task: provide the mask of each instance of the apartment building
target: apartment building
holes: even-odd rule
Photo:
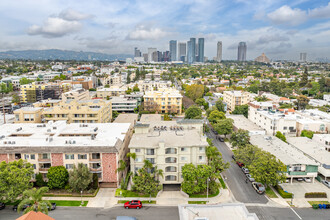
[[[309,130],[313,131],[317,133],[329,133],[330,129],[330,114],[316,109],[308,109],[300,111],[296,111],[296,114],[307,120],[300,122],[298,126],[297,124],[297,129],[299,129],[298,135],[300,135],[301,131],[304,130]],[[307,122],[308,120],[310,123],[309,125]]]
[[[312,140],[317,142],[323,145],[327,151],[330,151],[330,134],[314,134]]]
[[[278,159],[284,163],[287,167],[285,174],[290,179],[291,184],[294,178],[301,178],[308,177],[312,179],[313,183],[318,173],[319,164],[312,159],[307,156],[302,152],[289,144],[286,143],[276,137],[261,135],[254,135],[250,137],[250,143],[257,146],[262,149],[274,155]]]
[[[15,123],[42,123],[42,116],[43,108],[39,107],[23,107],[14,111],[15,119]]]
[[[45,179],[47,178],[47,173],[50,167],[55,166],[63,166],[70,170],[79,163],[85,164],[92,173],[97,173],[101,187],[117,187],[123,175],[116,170],[119,165],[119,161],[124,159],[127,151],[128,144],[130,140],[130,134],[129,130],[131,123],[107,123],[85,124],[68,124],[64,121],[56,121],[58,122],[43,124],[5,124],[0,127],[0,161],[12,161],[20,159],[24,159],[33,164],[35,174],[42,173]]]
[[[299,120],[299,116],[298,116],[292,112],[282,112],[275,110],[268,110],[256,108],[250,105],[249,108],[248,115],[248,119],[254,123],[261,128],[265,130],[267,135],[275,135],[277,131],[279,131],[285,135],[288,136],[296,136],[296,122],[298,118]]]
[[[123,112],[134,112],[134,109],[138,107],[138,102],[136,99],[126,98],[123,96],[118,96],[120,97],[113,96],[115,97],[111,97],[112,111]]]
[[[74,100],[78,101],[82,100],[86,100],[90,99],[89,94],[89,90],[86,90],[82,88],[76,88],[78,89],[74,89],[68,92],[62,93],[62,101],[65,102],[68,100]]]
[[[131,88],[133,88],[136,84],[141,92],[156,91],[163,89],[166,89],[171,87],[171,81],[167,81],[151,80],[139,80],[138,82],[129,84],[128,86]]]
[[[33,83],[20,86],[20,94],[21,102],[24,103],[32,103],[40,101],[46,99],[50,98],[51,99],[60,99],[62,93],[65,92],[69,91],[71,88],[71,84],[67,83],[51,83],[33,82]]]
[[[113,74],[115,75],[110,75],[104,78],[102,84],[103,86],[108,85],[112,86],[113,85],[120,85],[122,82],[122,78],[121,74],[117,73]]]
[[[129,147],[130,152],[136,154],[136,160],[131,159],[131,171],[136,172],[143,166],[144,160],[148,160],[155,166],[164,171],[163,175],[160,179],[161,184],[180,184],[183,180],[181,170],[184,165],[190,163],[198,165],[207,163],[207,158],[205,152],[205,150],[208,145],[206,138],[203,134],[203,121],[201,120],[158,121],[146,121],[135,124],[135,131],[130,142]]]
[[[171,88],[167,88],[169,89],[162,89],[158,91],[150,91],[145,93],[144,98],[144,110],[153,112],[166,113],[170,113],[181,114],[182,112],[182,96],[179,91]]]
[[[230,111],[234,111],[235,107],[247,104],[251,101],[251,95],[249,92],[241,91],[224,91],[223,94],[223,100],[227,105],[227,110]]]
[[[68,123],[110,123],[112,118],[112,108],[111,101],[96,99],[92,100],[80,100],[82,101],[69,100],[65,102],[61,102],[59,105],[45,109],[42,114],[45,122],[65,120]]]
[[[127,87],[125,85],[124,87],[118,86],[113,86],[109,88],[105,88],[97,89],[96,94],[97,97],[99,98],[106,99],[113,96],[118,96],[126,94]]]

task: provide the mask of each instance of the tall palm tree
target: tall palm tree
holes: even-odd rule
[[[163,177],[163,170],[162,169],[158,169],[157,165],[156,167],[155,165],[155,176],[157,177],[157,181],[159,181],[159,176]]]
[[[42,199],[43,194],[49,191],[49,188],[47,187],[42,187],[38,189],[34,188],[27,190],[26,189],[23,193],[23,199],[19,204],[17,210],[17,212],[21,212],[23,208],[23,206],[27,204],[31,204],[32,205],[24,210],[24,214],[25,214],[31,211],[38,211],[48,214],[48,207],[51,207],[51,203],[49,201],[43,200]]]
[[[120,160],[119,163],[119,167],[117,169],[118,174],[120,172],[125,171],[125,170],[127,166],[126,162],[122,160]]]
[[[131,157],[134,161],[136,158],[136,153],[127,153],[127,157]]]

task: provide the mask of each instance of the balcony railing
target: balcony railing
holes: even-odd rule
[[[40,158],[39,156],[38,161],[39,162],[51,162],[51,159],[49,158]]]
[[[102,167],[96,168],[94,168],[90,167],[90,171],[97,172],[98,171],[102,171]]]
[[[39,168],[39,171],[48,171],[50,169],[48,168]]]

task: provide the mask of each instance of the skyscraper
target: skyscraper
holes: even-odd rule
[[[307,53],[300,53],[300,62],[306,62],[307,58]]]
[[[222,60],[222,41],[218,41],[217,44],[217,52],[216,61],[221,62]]]
[[[134,49],[134,57],[141,57],[141,52],[136,46]]]
[[[159,60],[153,60],[153,52],[156,52],[158,50],[155,48],[148,48],[148,62],[155,61],[157,62]]]
[[[240,42],[238,46],[238,56],[237,60],[240,61],[246,61],[246,59],[247,47],[246,42]]]
[[[169,43],[170,56],[171,60],[172,61],[176,61],[177,59],[177,41],[175,40],[171,40]]]
[[[191,64],[195,62],[196,60],[195,54],[196,50],[195,48],[196,46],[196,38],[190,38],[190,41],[188,41],[188,51],[187,55],[188,59],[187,59],[189,64]]]
[[[198,62],[204,62],[204,38],[198,38]]]
[[[178,45],[179,49],[178,55],[179,55],[178,59],[181,61],[185,62],[186,56],[186,43],[182,42],[181,41]]]

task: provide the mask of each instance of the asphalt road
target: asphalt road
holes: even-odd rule
[[[232,157],[233,153],[227,146],[224,142],[221,142],[215,138],[215,134],[211,131],[207,135],[209,138],[213,139],[213,143],[218,149],[222,154],[223,158],[225,162],[230,162],[230,166],[229,169],[222,173],[227,179],[226,182],[234,196],[237,201],[244,203],[260,203],[264,204],[268,202],[268,199],[264,195],[260,195],[256,193],[250,182],[247,183],[245,182],[246,178],[244,174],[235,162],[234,163]]]
[[[108,209],[93,208],[67,207],[57,207],[56,210],[49,212],[49,216],[57,220],[115,220],[117,216],[133,216],[140,220],[179,220],[178,207],[166,207],[146,206],[139,210],[133,209],[125,209],[121,206]],[[6,207],[4,210],[0,210],[0,220],[13,220],[21,216],[21,215],[13,211],[10,207]]]

